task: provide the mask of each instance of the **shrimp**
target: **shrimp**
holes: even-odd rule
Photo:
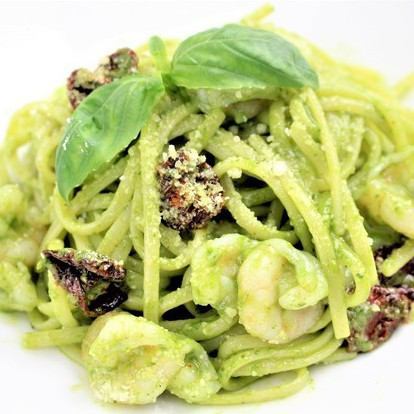
[[[414,222],[412,218],[414,217],[414,198],[406,188],[399,184],[380,178],[371,181],[368,185],[365,192],[359,200],[360,204],[365,207],[373,218],[380,223],[384,223],[398,232],[403,234],[409,238],[414,238]]]
[[[0,237],[1,241],[0,246],[0,262],[8,261],[14,264],[21,262],[28,267],[33,267],[36,263],[38,259],[40,241],[43,237],[44,228],[38,223],[34,223],[29,211],[26,212],[27,204],[27,199],[20,187],[16,184],[7,184],[0,187]]]
[[[279,344],[288,342],[306,333],[318,320],[322,315],[323,307],[320,301],[326,297],[328,292],[326,281],[316,258],[309,254],[296,249],[289,243],[283,240],[274,239],[263,242],[251,252],[242,265],[238,274],[238,309],[240,322],[251,335],[273,344]]]
[[[190,403],[205,401],[211,396],[217,393],[221,387],[220,383],[218,379],[218,375],[203,347],[195,341],[182,336],[181,337],[185,342],[189,351],[185,358],[185,365],[178,372],[171,381],[168,386],[168,390],[179,397]]]
[[[5,218],[3,219],[11,220],[15,217],[20,216],[24,211],[25,204],[24,195],[17,184],[7,184],[0,187],[0,199],[3,201],[0,205],[0,217]]]
[[[22,263],[12,264],[6,261],[0,262],[0,311],[22,311],[29,312],[34,309],[38,302],[36,289],[31,279],[31,275],[28,268]]]
[[[97,318],[91,326],[82,344],[82,357],[88,372],[92,388],[96,396],[104,402],[115,402],[127,404],[147,404],[155,401],[157,397],[167,389],[190,402],[200,401],[208,398],[219,390],[220,386],[218,380],[217,374],[206,353],[199,344],[189,339],[173,333],[141,317],[136,317],[128,313],[114,311]]]
[[[191,274],[190,281],[194,303],[201,305],[209,305],[215,309],[218,315],[206,318],[199,318],[182,321],[167,321],[163,324],[169,329],[177,331],[196,340],[205,340],[221,334],[226,331],[237,322],[237,274],[240,266],[251,250],[258,242],[240,234],[228,234],[216,239],[210,240],[205,243],[196,250],[191,263]]]

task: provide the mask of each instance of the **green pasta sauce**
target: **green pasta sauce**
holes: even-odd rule
[[[110,57],[119,67],[114,80],[104,71],[84,75],[99,86],[73,110],[63,87],[45,101],[29,104],[14,114],[0,150],[0,310],[26,312],[34,330],[23,337],[26,348],[55,346],[86,367],[96,396],[106,402],[144,404],[153,402],[166,390],[190,403],[222,405],[260,402],[290,396],[310,383],[309,366],[349,359],[357,354],[346,351],[350,330],[350,310],[366,302],[379,279],[374,256],[379,247],[400,244],[379,266],[382,279],[399,275],[414,257],[414,199],[413,194],[414,112],[402,104],[402,98],[414,85],[412,76],[391,88],[376,72],[336,61],[305,40],[263,21],[271,11],[267,6],[243,20],[241,25],[230,25],[193,36],[181,43],[154,38],[136,51],[140,64],[123,77],[131,61]],[[205,215],[188,231],[179,231],[165,221],[160,210],[166,198],[160,188],[160,166],[177,147],[197,155],[179,162],[208,163],[213,169],[196,179],[209,180],[216,199],[185,193],[189,187],[182,188],[180,195],[196,198]],[[260,378],[287,372],[293,376],[278,385],[253,391],[249,386]],[[117,303],[110,309],[92,298],[119,288]],[[119,268],[119,280],[98,263],[101,257]],[[47,262],[46,255],[66,249],[65,261]],[[59,281],[54,272],[57,265],[66,278]],[[77,286],[66,281],[78,271]],[[83,252],[97,252],[93,264]],[[90,262],[82,274],[83,259]],[[81,302],[83,290],[89,303]],[[408,286],[407,278],[397,286]],[[191,166],[196,177],[198,165]]]

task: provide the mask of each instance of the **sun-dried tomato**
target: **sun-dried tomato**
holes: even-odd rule
[[[126,276],[126,272],[122,264],[107,257],[91,251],[79,251],[72,249],[63,249],[58,251],[46,250],[42,252],[57,283],[75,297],[79,306],[88,317],[95,317],[112,310],[119,306],[128,298],[125,280]]]

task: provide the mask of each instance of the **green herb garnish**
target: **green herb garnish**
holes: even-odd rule
[[[283,38],[271,32],[232,24],[219,29],[213,29],[193,35],[181,43],[176,52],[172,62],[171,77],[176,85],[192,89],[203,88],[220,89],[263,88],[271,86],[284,87],[298,87],[309,86],[314,88],[318,87],[318,78],[316,73],[309,65],[300,52],[295,46]]]
[[[83,100],[72,116],[57,151],[56,162],[57,185],[61,195],[68,201],[71,192],[74,188],[82,184],[89,174],[111,160],[131,143],[136,138],[148,119],[160,97],[164,92],[164,86],[159,78],[142,76],[138,75],[130,75],[98,88]]]

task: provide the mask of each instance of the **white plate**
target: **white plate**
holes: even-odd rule
[[[185,405],[172,398],[161,398],[156,405],[140,408],[110,408],[99,405],[92,400],[84,372],[56,350],[26,351],[19,346],[20,334],[30,328],[20,317],[2,315],[0,321],[0,413],[83,413],[92,414],[105,412],[130,413],[204,413],[208,414],[259,413],[361,413],[365,412],[388,413],[406,407],[407,412],[412,412],[413,364],[414,330],[412,326],[403,327],[390,341],[375,352],[348,363],[334,365],[313,370],[314,384],[298,395],[285,400],[264,404],[231,408],[201,408]],[[5,3],[0,3],[0,134],[4,132],[9,117],[14,110],[28,101],[46,96],[57,86],[62,84],[70,71],[79,66],[93,66],[100,57],[120,46],[135,46],[153,34],[175,37],[182,37],[213,26],[235,21],[262,3],[261,1],[195,1],[179,1],[101,2]],[[275,19],[279,25],[304,35],[338,56],[377,68],[393,80],[414,69],[414,52],[412,44],[414,37],[414,2],[352,2],[278,1]]]

